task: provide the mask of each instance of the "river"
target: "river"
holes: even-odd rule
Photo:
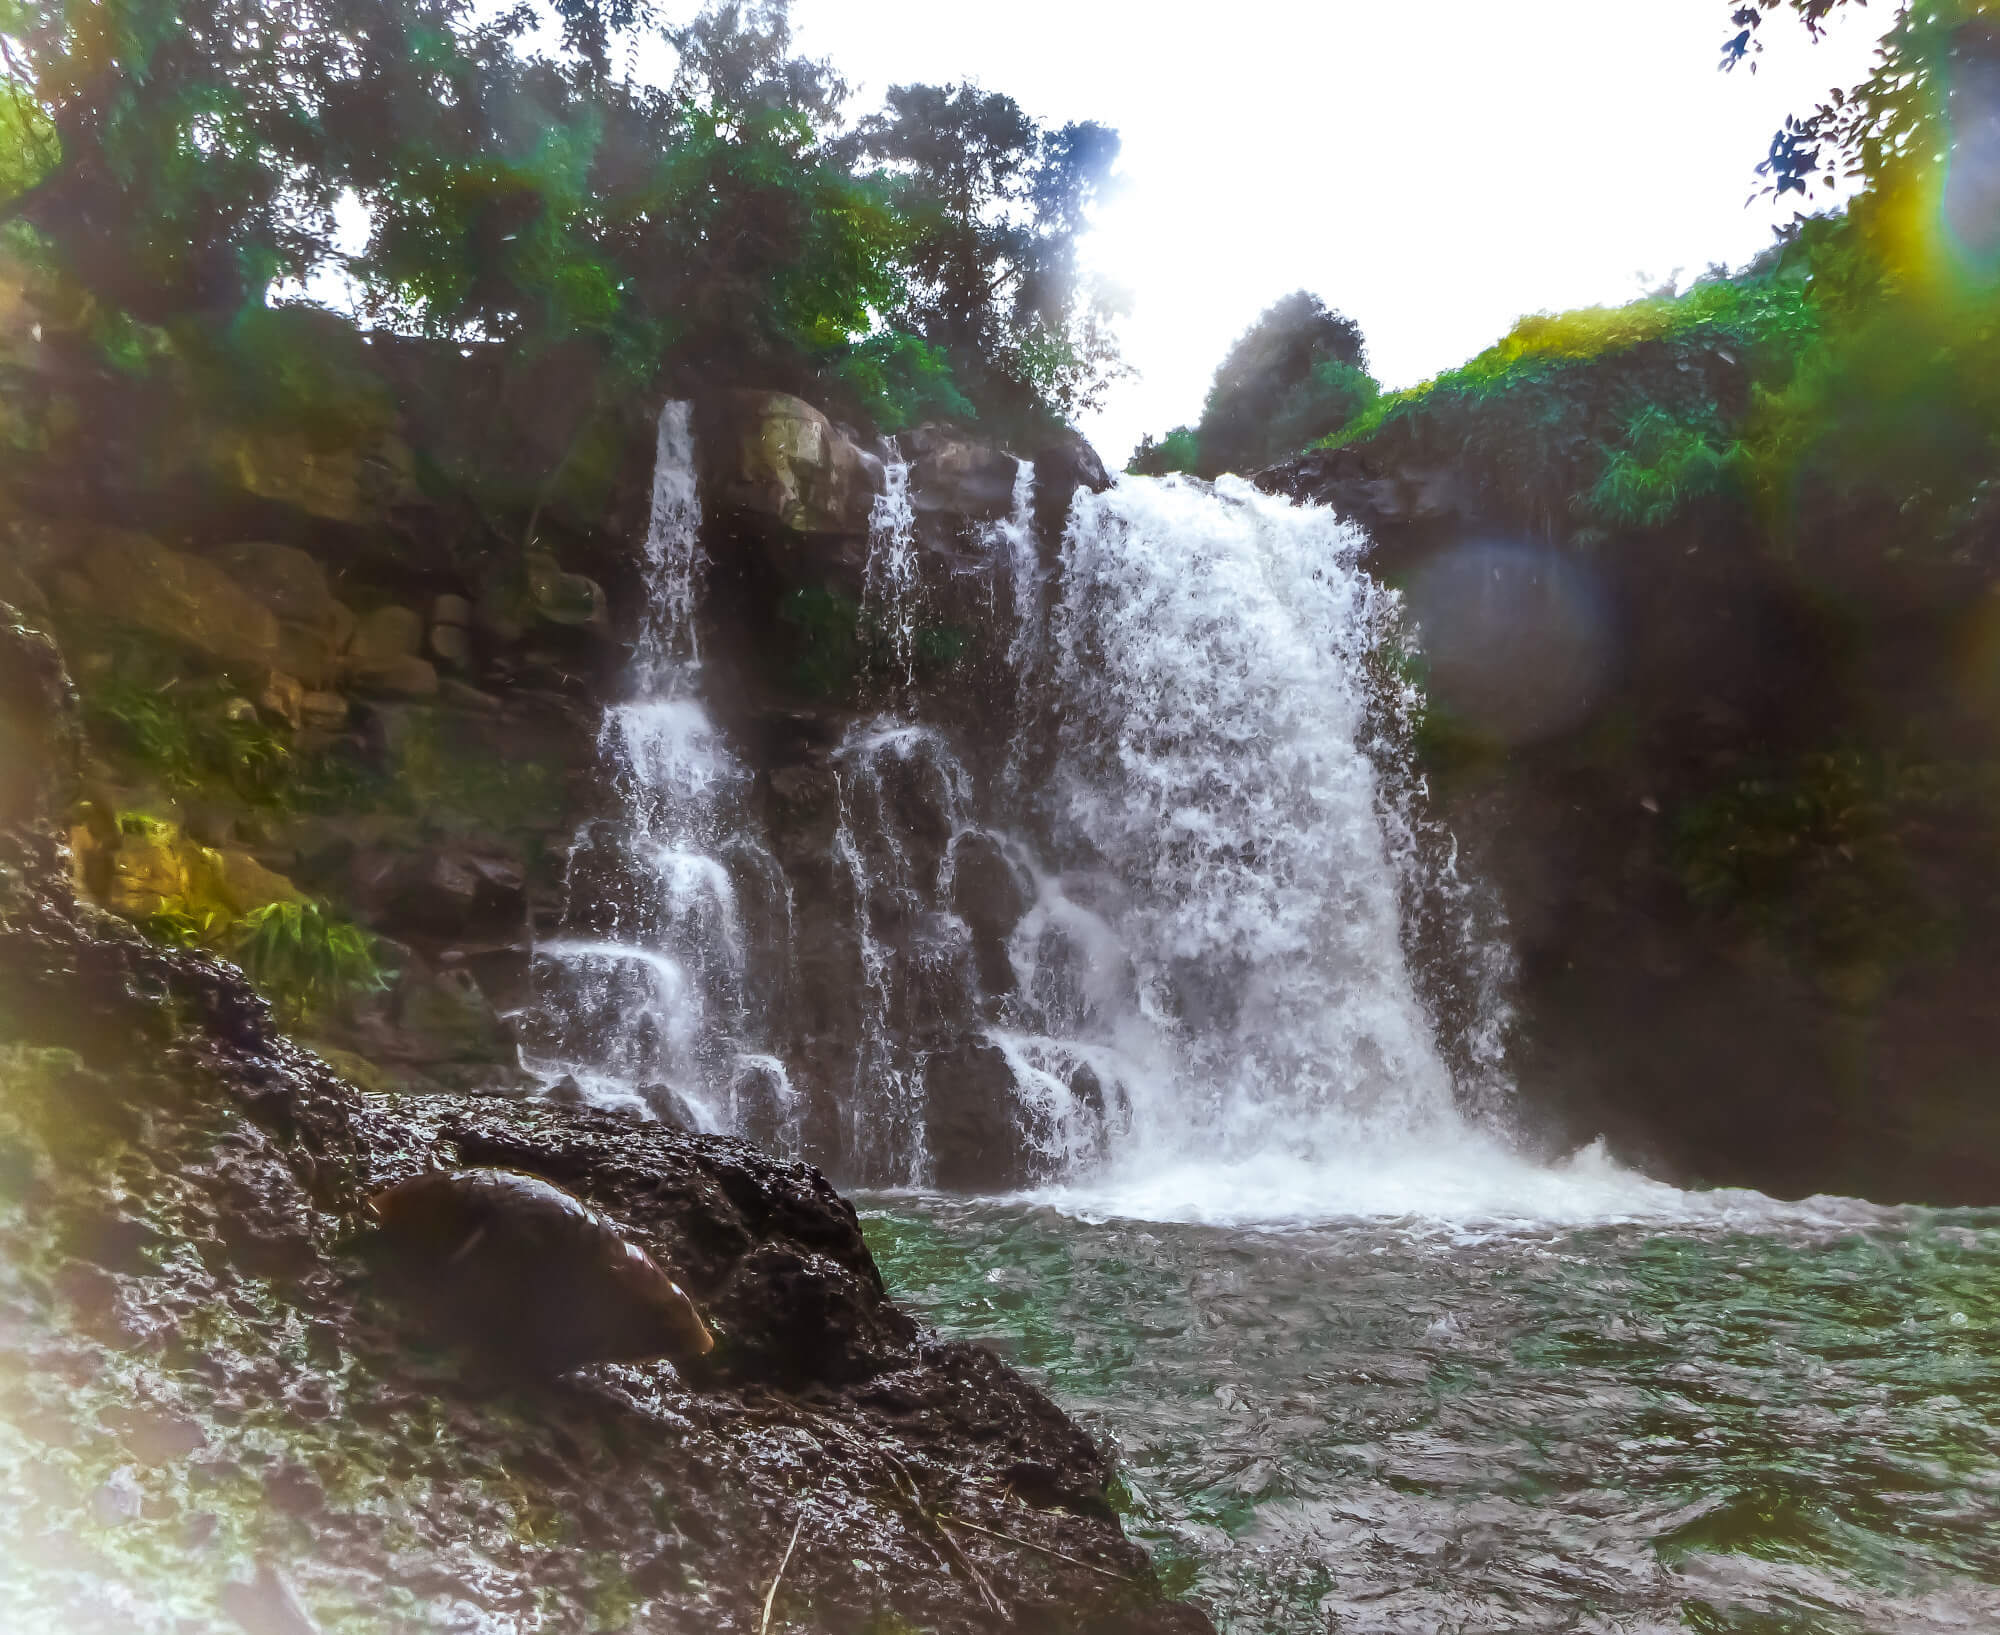
[[[1627,1217],[1615,1219],[1621,1176],[1590,1154],[1584,1190],[1605,1219],[1461,1221],[1387,1215],[1275,1227],[1102,1219],[1087,1197],[985,1202],[880,1194],[864,1200],[864,1224],[895,1297],[949,1334],[993,1346],[1118,1449],[1127,1526],[1229,1635],[1727,1631],[1735,1635],[1831,1635],[2000,1629],[2000,1214],[1879,1209],[1835,1199],[1785,1206],[1749,1194],[1673,1195],[1630,1177]]]

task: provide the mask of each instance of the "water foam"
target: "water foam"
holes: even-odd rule
[[[1101,496],[1080,495],[1070,522],[1042,692],[1058,750],[1042,801],[1046,866],[1013,946],[1018,988],[1002,1043],[1015,1067],[1023,1128],[1048,1148],[1056,1183],[1029,1196],[1078,1215],[1239,1224],[1406,1217],[1448,1222],[1570,1223],[1758,1214],[1770,1204],[1753,1194],[1689,1194],[1619,1166],[1595,1148],[1551,1166],[1515,1151],[1491,1114],[1503,1065],[1505,951],[1477,922],[1448,844],[1426,856],[1401,694],[1379,657],[1401,630],[1399,601],[1360,565],[1366,537],[1327,510],[1275,500],[1236,480],[1126,479]],[[1460,970],[1450,1016],[1414,978],[1413,960],[1424,937]],[[1102,1105],[1098,1119],[1080,1119],[1060,1090],[1082,1060]]]
[[[649,594],[625,700],[606,710],[598,746],[618,808],[615,820],[585,824],[571,852],[565,932],[534,951],[538,1004],[524,1015],[523,1065],[550,1084],[567,1076],[597,1105],[666,1110],[674,1096],[710,1129],[744,1129],[745,1081],[770,1085],[763,1101],[789,1113],[793,1099],[785,1071],[762,1047],[759,1020],[776,996],[752,992],[752,938],[745,911],[748,892],[773,921],[788,919],[788,887],[747,814],[751,778],[703,704],[696,599],[701,567],[700,516],[690,405],[670,401],[659,416],[651,512],[642,549]],[[764,1133],[784,1142],[783,1124]]]

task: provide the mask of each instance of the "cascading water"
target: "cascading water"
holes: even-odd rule
[[[731,752],[700,700],[701,657],[695,615],[701,512],[695,477],[690,405],[671,401],[659,417],[652,501],[644,552],[649,605],[635,653],[628,699],[606,711],[598,745],[615,801],[610,815],[585,825],[571,853],[564,934],[536,948],[537,1004],[529,1014],[524,1064],[548,1082],[570,1077],[589,1100],[667,1112],[678,1097],[707,1128],[740,1130],[783,1145],[792,1130],[790,1081],[780,1060],[761,1046],[762,1020],[778,1002],[789,911],[787,882],[745,813],[749,772]]]
[[[1502,1157],[1464,1118],[1433,1013],[1411,975],[1405,911],[1418,850],[1374,658],[1397,624],[1397,601],[1358,565],[1366,539],[1326,511],[1276,501],[1231,478],[1215,486],[1128,478],[1103,495],[1080,495],[1066,537],[1061,589],[1036,690],[1048,749],[1028,813],[1042,858],[1035,905],[1012,939],[1019,984],[998,1042],[1018,1061],[1024,1106],[1059,1171],[1178,1197],[1181,1210],[1221,1191],[1283,1210],[1286,1195],[1314,1193],[1413,1155],[1457,1150]],[[1497,1029],[1488,1014],[1468,1052],[1490,1070]]]

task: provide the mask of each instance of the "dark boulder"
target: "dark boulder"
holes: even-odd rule
[[[1074,429],[1065,429],[1057,438],[1034,455],[1035,501],[1036,524],[1047,552],[1058,546],[1075,495],[1080,489],[1098,494],[1110,488],[1113,480],[1093,446]]]
[[[941,513],[956,519],[977,522],[997,521],[1011,514],[1020,462],[1005,451],[942,427],[924,426],[904,435],[899,443],[910,462],[910,501],[918,516]]]
[[[1016,1106],[1014,1073],[1001,1049],[983,1038],[973,1038],[930,1056],[924,1067],[925,1126],[935,1184],[948,1190],[972,1192],[1010,1191],[1028,1184],[1031,1178],[1023,1151]]]

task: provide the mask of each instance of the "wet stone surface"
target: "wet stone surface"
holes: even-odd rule
[[[823,1631],[1204,1631],[1201,1613],[1169,1602],[1105,1502],[1111,1466],[1088,1436],[990,1351],[937,1339],[889,1303],[852,1209],[813,1171],[736,1143],[579,1108],[364,1094],[270,1030],[264,1010],[229,966],[154,946],[76,902],[51,837],[11,830],[0,835],[0,1531],[0,1624],[83,1632],[753,1630],[794,1533],[769,1628]],[[698,1372],[662,1363],[592,1365],[555,1378],[528,1378],[425,1341],[369,1274],[365,1196],[434,1165],[519,1167],[569,1190],[618,1225],[691,1294],[719,1341]]]

